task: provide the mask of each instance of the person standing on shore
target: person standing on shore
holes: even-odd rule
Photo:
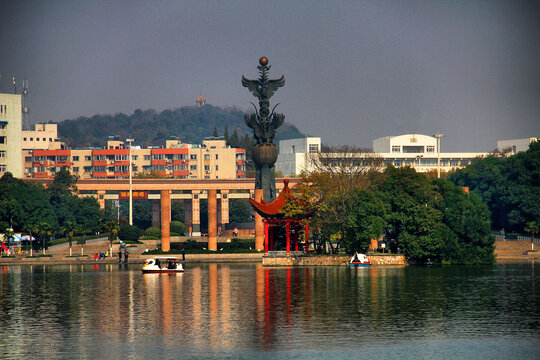
[[[118,262],[121,263],[122,261],[122,252],[120,249],[118,252]]]

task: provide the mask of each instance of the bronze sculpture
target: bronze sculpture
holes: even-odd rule
[[[242,76],[242,85],[247,88],[253,95],[259,99],[259,109],[252,103],[255,109],[255,113],[245,115],[246,124],[253,130],[256,143],[253,149],[252,157],[256,167],[256,172],[255,189],[264,189],[263,196],[264,201],[268,203],[274,200],[277,197],[275,183],[274,165],[277,159],[277,151],[274,141],[276,129],[284,123],[285,115],[273,112],[279,104],[277,104],[270,113],[270,99],[277,90],[285,85],[285,79],[283,75],[278,79],[268,79],[268,73],[270,66],[266,57],[261,57],[257,67],[260,73],[259,79],[251,80]]]

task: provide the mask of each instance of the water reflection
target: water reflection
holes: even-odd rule
[[[259,264],[223,264],[189,265],[184,274],[142,274],[138,265],[91,264],[93,265],[0,267],[0,284],[0,352],[3,358],[37,357],[76,358],[143,358],[150,355],[165,355],[170,351],[179,351],[192,357],[218,356],[249,357],[270,353],[278,357],[312,354],[315,358],[331,353],[338,357],[352,351],[372,349],[374,357],[391,357],[383,349],[399,349],[429,357],[430,350],[459,357],[473,357],[498,358],[519,348],[521,357],[533,358],[540,320],[540,302],[536,293],[538,277],[534,271],[534,264],[508,264],[485,267],[395,267],[348,268],[336,267],[299,268],[264,268]]]

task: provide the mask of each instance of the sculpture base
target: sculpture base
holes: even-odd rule
[[[277,196],[276,192],[275,177],[274,165],[271,166],[267,165],[256,165],[255,189],[264,189],[263,200],[268,203],[272,202]]]

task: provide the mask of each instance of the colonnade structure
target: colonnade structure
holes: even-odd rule
[[[183,200],[186,229],[189,236],[201,236],[200,217],[200,199],[208,199],[208,250],[217,251],[217,235],[219,229],[224,229],[225,224],[229,223],[229,199],[248,199],[256,197],[256,193],[254,179],[163,179],[132,179],[132,191],[133,199],[147,199],[152,201],[152,225],[161,228],[162,251],[170,251],[171,200]],[[95,197],[103,209],[107,200],[129,199],[129,181],[121,179],[79,179],[77,183],[78,195]],[[255,215],[255,246],[257,250],[264,250],[264,226],[262,217]],[[276,188],[280,190],[284,188],[284,179],[276,179]],[[292,186],[298,183],[299,179],[290,179],[288,183]],[[39,181],[31,180],[28,182],[39,182],[44,183],[52,181]]]

